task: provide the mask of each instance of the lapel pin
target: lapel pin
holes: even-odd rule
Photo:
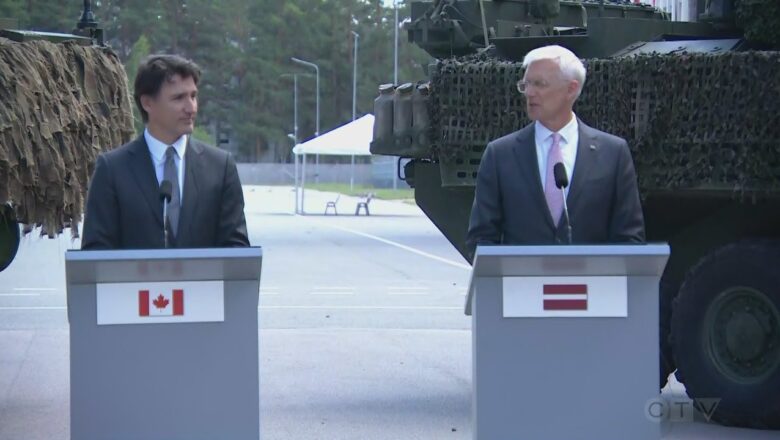
[[[589,146],[590,150],[594,150],[594,151],[596,150],[596,146],[592,144]]]

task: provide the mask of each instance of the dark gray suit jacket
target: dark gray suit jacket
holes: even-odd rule
[[[123,146],[99,155],[88,193],[81,249],[148,249],[164,247],[163,224],[163,206],[159,196],[159,188],[150,152],[143,135]],[[249,246],[245,219],[243,194],[235,163],[230,154],[190,138],[185,154],[185,170],[183,198],[177,237],[170,241],[173,248],[234,247]]]
[[[479,170],[467,237],[467,248],[471,259],[478,244],[547,244],[566,243],[565,220],[561,219],[557,228],[554,224],[546,202],[539,172],[535,143],[535,130],[533,123],[520,130],[491,142],[484,152]],[[625,140],[589,127],[579,120],[579,136],[575,165],[567,200],[572,230],[572,242],[582,244],[630,242],[643,242],[645,237],[643,215],[638,191],[636,175],[629,148]]]

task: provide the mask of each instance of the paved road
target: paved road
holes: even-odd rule
[[[319,215],[331,195],[307,191],[307,216],[292,215],[294,203],[290,187],[246,187],[247,215],[252,244],[263,246],[265,256],[260,296],[261,380],[261,432],[263,440],[308,439],[471,439],[470,394],[471,381],[470,321],[461,313],[469,275],[468,266],[416,207],[395,202],[371,201],[371,217]],[[67,439],[69,426],[68,339],[64,286],[63,252],[80,244],[64,236],[54,240],[26,237],[14,264],[0,275],[0,440]],[[699,417],[696,422],[664,423],[665,440],[720,439],[759,440],[780,438],[780,433],[732,429],[704,423]],[[356,200],[341,196],[338,211],[353,214]],[[682,399],[682,388],[678,383],[664,392],[667,399]]]

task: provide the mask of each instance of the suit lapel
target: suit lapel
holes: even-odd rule
[[[132,157],[130,165],[133,170],[133,176],[161,229],[163,225],[162,216],[162,204],[160,201],[159,188],[150,151],[142,134],[133,144],[130,150]]]
[[[575,168],[571,182],[571,186],[567,198],[567,204],[570,208],[575,205],[583,190],[584,185],[591,173],[596,163],[598,147],[594,130],[578,119],[578,127],[579,137],[576,156]]]
[[[525,187],[530,189],[529,193],[532,199],[532,203],[543,213],[548,225],[554,228],[554,224],[545,198],[538,167],[538,158],[536,152],[535,135],[535,131],[533,123],[520,130],[517,136],[517,143],[514,149],[518,164],[519,174],[526,181],[522,183]]]
[[[191,236],[193,221],[197,208],[199,180],[199,176],[202,176],[202,159],[203,147],[196,141],[192,141],[190,136],[188,140],[188,145],[185,154],[185,169],[183,199],[179,223],[179,235],[176,241],[179,246],[185,244],[187,239]]]

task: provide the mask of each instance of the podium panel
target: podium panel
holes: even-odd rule
[[[72,440],[93,439],[259,439],[258,305],[262,252],[260,248],[231,248],[227,249],[177,249],[110,251],[70,251],[65,254],[70,338],[71,436]]]
[[[497,246],[477,248],[466,310],[472,317],[473,407],[474,439],[523,438],[553,440],[659,440],[661,425],[648,414],[647,406],[659,397],[658,285],[669,251],[667,245],[626,245],[622,246]]]

